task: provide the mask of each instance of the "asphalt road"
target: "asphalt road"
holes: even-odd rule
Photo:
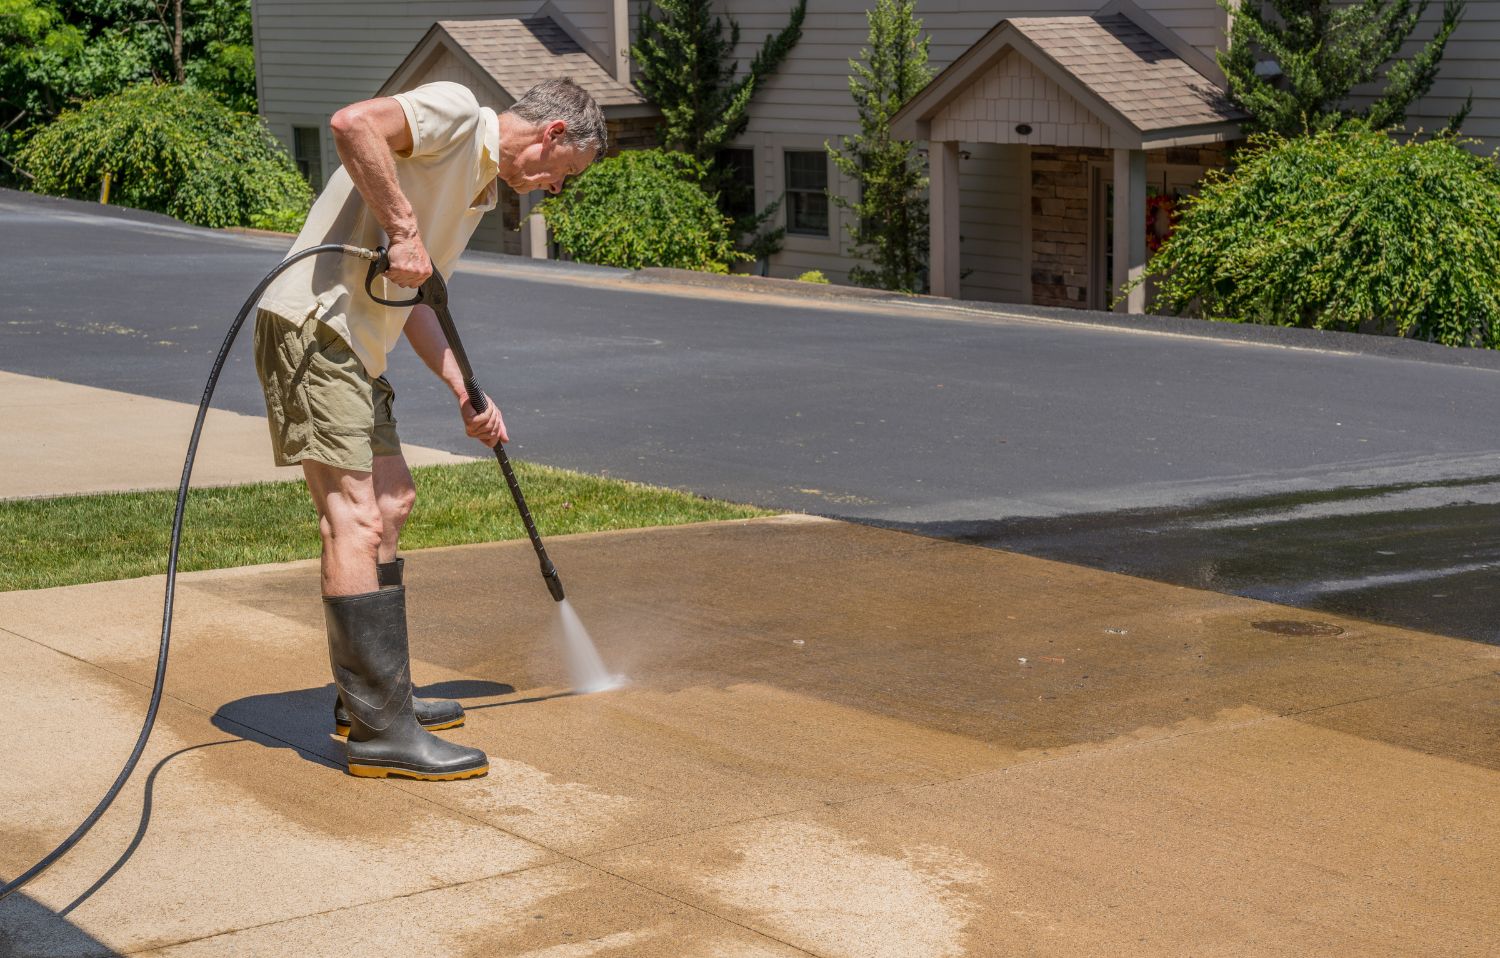
[[[1432,347],[1408,343],[1411,358],[1322,350],[1311,333],[1302,348],[1137,331],[992,312],[967,314],[857,302],[831,305],[646,284],[611,271],[534,267],[497,257],[474,257],[450,281],[454,311],[479,377],[505,412],[515,456],[738,500],[882,524],[1156,578],[1370,617],[1492,642],[1500,639],[1487,598],[1500,567],[1500,481],[1494,410],[1500,407],[1500,371],[1431,361]],[[194,229],[155,218],[0,192],[0,242],[7,252],[0,292],[0,369],[196,403],[213,353],[243,297],[284,251],[287,241]],[[447,394],[404,346],[391,365],[404,440],[470,452]],[[248,345],[239,345],[214,404],[248,414],[262,411]]]

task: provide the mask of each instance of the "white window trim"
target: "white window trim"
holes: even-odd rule
[[[322,186],[326,187],[330,177],[341,165],[337,152],[331,146],[331,137],[327,135],[332,116],[315,116],[307,114],[283,114],[278,120],[278,126],[284,125],[285,136],[281,137],[289,156],[296,162],[296,143],[295,128],[314,128],[318,130],[320,167],[322,171]]]

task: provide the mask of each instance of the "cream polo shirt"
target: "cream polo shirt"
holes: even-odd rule
[[[435,269],[447,279],[484,213],[496,205],[498,194],[499,129],[495,111],[479,105],[471,90],[454,82],[434,82],[394,96],[404,110],[413,141],[409,156],[396,156],[395,167],[400,187],[415,211],[419,232]],[[381,375],[387,367],[387,354],[399,340],[410,309],[380,306],[367,295],[363,284],[369,263],[354,257],[329,253],[314,256],[293,266],[270,286],[258,305],[299,325],[313,318],[330,326],[347,342],[372,377]],[[330,177],[289,253],[323,243],[335,242],[370,248],[387,244],[387,236],[353,184],[343,166]],[[377,278],[372,289],[385,299],[410,299],[415,292]]]

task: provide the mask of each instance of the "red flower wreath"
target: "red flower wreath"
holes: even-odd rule
[[[1178,216],[1176,198],[1169,194],[1156,194],[1147,198],[1146,236],[1148,249],[1155,254],[1171,236],[1175,229]],[[1164,212],[1166,221],[1164,230],[1157,227]]]

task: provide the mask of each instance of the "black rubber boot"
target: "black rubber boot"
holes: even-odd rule
[[[399,557],[389,562],[377,562],[377,569],[378,587],[383,588],[404,584],[404,557]]]
[[[465,720],[465,713],[459,703],[449,700],[413,697],[414,710],[419,724],[431,731],[461,727]],[[404,558],[399,557],[392,561],[377,564],[378,585],[382,589],[403,584]],[[334,710],[335,734],[347,737],[350,727],[350,719],[341,697],[336,695]]]
[[[485,775],[490,765],[484,752],[450,743],[428,733],[417,721],[412,702],[404,587],[396,586],[375,592],[351,596],[324,596],[331,665],[341,697],[348,705],[350,730],[346,748],[348,773],[362,777],[398,776],[426,780],[451,780]]]

